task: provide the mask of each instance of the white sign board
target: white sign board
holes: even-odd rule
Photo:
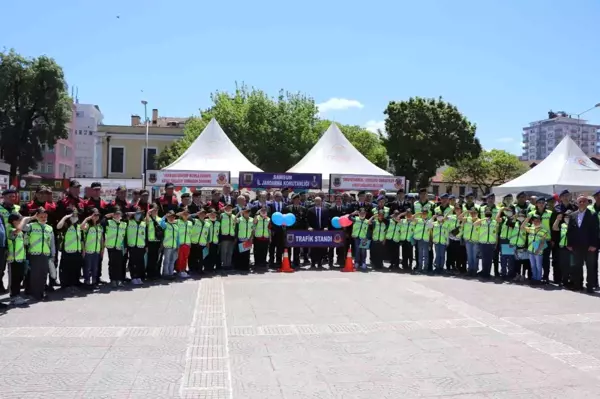
[[[176,186],[199,187],[219,187],[229,183],[230,181],[230,172],[222,171],[190,171],[168,170],[148,170],[146,178],[147,185],[156,186],[158,187],[163,186],[167,183],[171,183]]]
[[[360,190],[371,191],[383,190],[390,191],[396,191],[400,189],[405,189],[405,177],[401,176],[385,176],[363,175],[354,175],[332,174],[331,173],[329,182],[331,190],[338,191],[362,191]]]

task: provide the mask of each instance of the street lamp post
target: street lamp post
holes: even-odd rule
[[[147,114],[147,106],[148,102],[146,100],[142,100],[141,103],[142,103],[144,107],[145,125],[145,144],[144,153],[143,176],[143,187],[146,188],[147,172],[148,156],[149,126],[149,122]]]

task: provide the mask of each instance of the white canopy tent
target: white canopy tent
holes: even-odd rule
[[[596,191],[600,186],[600,167],[590,160],[570,137],[566,136],[552,152],[540,163],[522,175],[511,181],[500,186],[492,188],[495,195],[504,195],[521,191],[536,191],[548,193],[556,193],[566,189],[575,192]]]
[[[207,171],[230,171],[231,175],[231,182],[237,184],[240,171],[263,172],[248,160],[237,148],[228,137],[215,119],[213,118],[188,149],[175,161],[162,170]]]
[[[391,176],[390,173],[378,167],[372,163],[357,150],[347,139],[336,124],[332,123],[319,140],[313,147],[295,166],[288,170],[288,173],[321,173],[323,181],[323,188],[328,187],[330,174],[345,174]]]

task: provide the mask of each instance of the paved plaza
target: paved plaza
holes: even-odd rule
[[[376,272],[343,274],[338,271],[302,271],[292,274],[272,273],[209,278],[112,291],[107,288],[95,293],[13,308],[0,315],[0,399],[72,398],[159,399],[178,398],[231,399],[367,398],[371,399],[432,397],[463,398],[600,398],[600,298],[579,293],[448,277],[416,276]]]

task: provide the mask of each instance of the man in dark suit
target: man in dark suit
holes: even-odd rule
[[[397,210],[401,214],[407,211],[406,210],[411,208],[411,203],[406,199],[404,189],[399,189],[397,192],[395,201],[388,203],[389,213],[392,214]]]
[[[573,289],[581,289],[583,285],[583,266],[585,262],[587,268],[586,279],[586,288],[588,293],[592,293],[594,288],[598,265],[596,251],[598,247],[599,237],[600,232],[598,219],[588,207],[588,201],[586,197],[580,196],[577,200],[578,211],[571,214],[568,226],[567,235],[567,247],[572,253],[574,260],[574,264],[572,276]]]
[[[271,268],[278,268],[281,264],[284,247],[284,231],[282,226],[272,225],[272,237],[269,249],[269,264]],[[273,196],[273,201],[268,204],[269,214],[271,215],[276,212],[283,213],[286,205],[283,201],[283,197],[281,191],[276,191]]]
[[[296,218],[296,223],[290,228],[296,230],[306,230],[307,227],[306,222],[307,211],[306,208],[300,205],[300,198],[299,194],[293,194],[291,200],[291,204],[285,207],[283,213],[285,214],[290,213],[294,214]],[[295,268],[301,267],[300,266],[301,251],[303,249],[299,247],[289,248],[292,265]]]
[[[224,205],[228,205],[235,206],[236,204],[237,197],[233,195],[230,184],[227,184],[223,186],[223,192],[219,199],[219,202],[223,203]]]
[[[331,229],[335,229],[331,223],[331,220],[335,217],[340,217],[348,213],[346,206],[343,203],[341,194],[336,194],[334,201],[329,207],[329,226]],[[337,256],[337,261],[335,264],[338,266],[343,266],[344,262],[344,246],[338,247],[330,247],[328,250],[328,256],[329,266],[331,269],[334,265],[334,252]]]
[[[314,206],[308,210],[307,218],[309,230],[323,231],[327,231],[330,223],[329,213],[328,209],[324,206],[320,197],[315,197]],[[327,248],[313,247],[315,248],[311,248],[311,267],[322,267],[322,262],[327,253]]]

